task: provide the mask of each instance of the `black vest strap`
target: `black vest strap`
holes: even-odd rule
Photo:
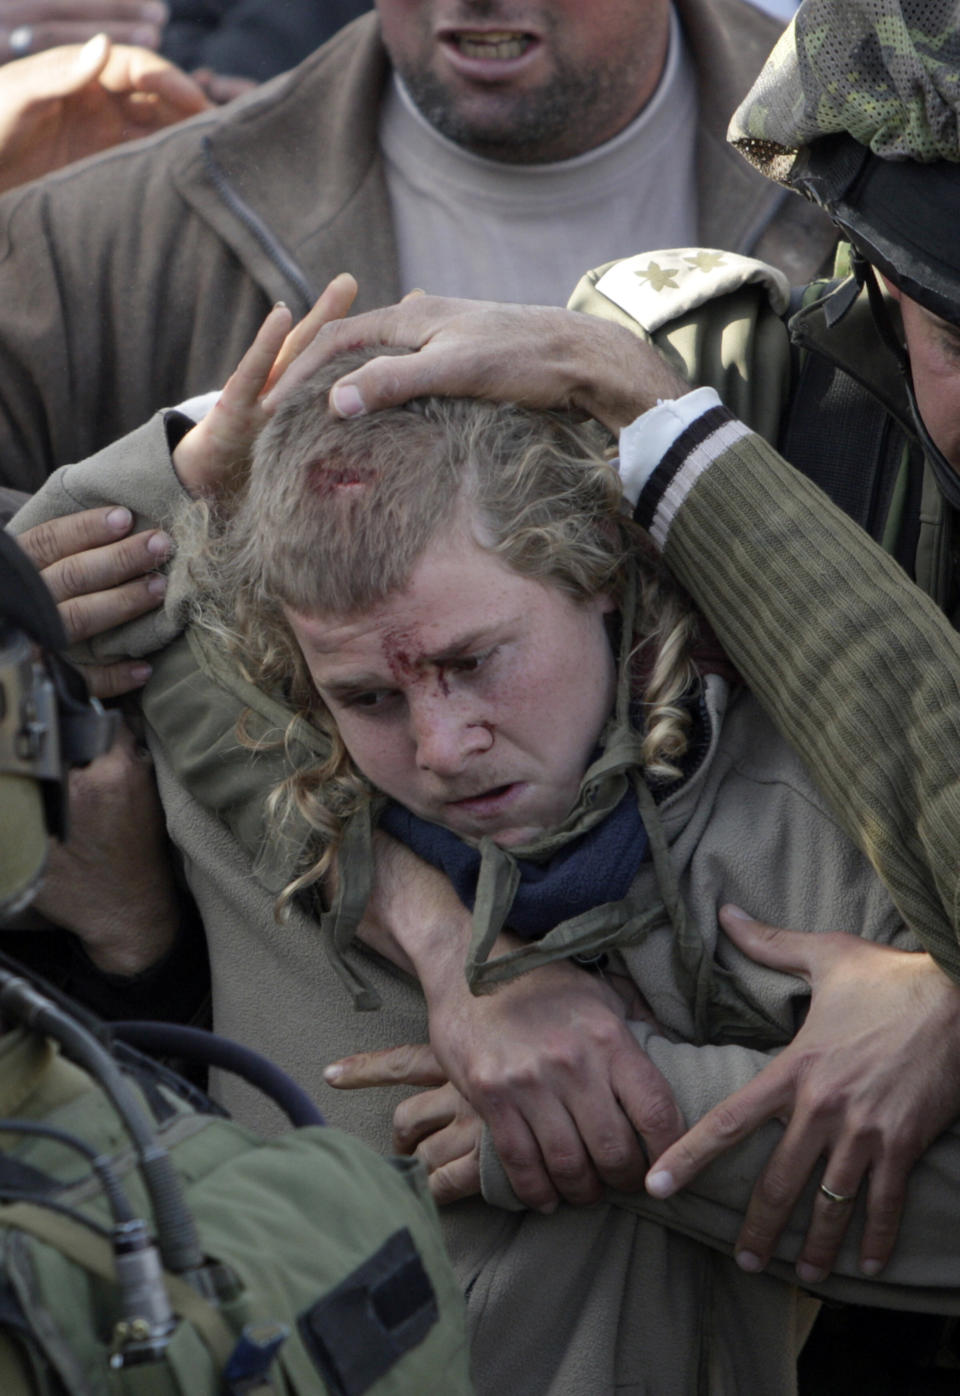
[[[876,540],[882,542],[907,437],[874,396],[845,372],[813,350],[804,351],[790,404],[777,447],[786,459],[821,488],[840,507]],[[918,537],[922,467],[919,461],[911,458],[907,491],[894,556],[912,577]]]

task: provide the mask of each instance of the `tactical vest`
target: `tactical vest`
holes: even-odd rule
[[[151,1284],[123,1283],[132,1223],[118,1225],[112,1194],[119,1188],[136,1219],[145,1218],[160,1232],[156,1192],[145,1186],[146,1171],[108,1093],[90,1076],[62,1058],[47,1037],[19,1028],[0,1039],[0,1110],[7,1117],[0,1144],[0,1392],[8,1396],[215,1396],[326,1393],[342,1396],[470,1392],[463,1302],[441,1244],[437,1219],[420,1165],[409,1159],[385,1160],[345,1133],[322,1126],[296,1129],[268,1143],[219,1114],[203,1111],[169,1073],[137,1072],[133,1091],[152,1130],[152,1150],[166,1150],[198,1239],[200,1266],[172,1272],[166,1251]],[[170,1311],[167,1323],[156,1323],[157,1305]],[[11,1121],[29,1133],[11,1134]]]

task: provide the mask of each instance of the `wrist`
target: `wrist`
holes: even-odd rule
[[[575,405],[588,412],[616,435],[662,400],[681,398],[690,391],[691,385],[672,368],[655,347],[627,329],[604,322],[596,322],[594,353],[587,354],[579,345],[578,364],[582,377],[573,396]]]
[[[680,396],[660,399],[623,427],[619,437],[619,468],[625,497],[635,508],[642,491],[661,462],[687,428],[706,412],[720,405],[720,399],[713,388],[686,389]]]
[[[502,995],[508,995],[520,984],[526,984],[528,974],[486,987],[478,994],[472,990],[467,980],[466,963],[469,946],[469,923],[466,936],[459,940],[451,939],[449,922],[445,928],[446,934],[442,942],[438,939],[433,954],[426,955],[418,976],[430,1011],[443,1012]],[[494,959],[516,949],[526,942],[510,932],[502,932],[493,943],[489,958]],[[530,973],[540,975],[554,969],[552,964]],[[565,962],[556,962],[561,968]]]
[[[409,848],[378,829],[374,835],[374,885],[358,934],[362,941],[417,978],[425,991],[436,997],[443,993],[445,984],[464,979],[464,962],[471,935],[471,916],[443,875],[419,859]]]
[[[426,1001],[429,1015],[458,1009],[473,998],[466,977],[466,962],[469,940],[452,934],[449,923],[442,928],[438,927],[436,935],[425,939],[415,963],[415,972]]]
[[[151,918],[148,912],[138,914],[136,924],[121,918],[112,924],[93,928],[72,928],[86,956],[96,969],[104,974],[127,977],[138,975],[152,968],[168,954],[176,941],[179,919],[175,910],[166,914],[160,913]]]

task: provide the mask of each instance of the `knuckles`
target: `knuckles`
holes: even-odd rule
[[[644,1100],[642,1108],[636,1113],[635,1124],[639,1132],[645,1136],[660,1137],[681,1128],[682,1124],[675,1101],[666,1091],[658,1090]]]
[[[398,1153],[411,1153],[422,1138],[423,1130],[416,1107],[417,1097],[412,1097],[396,1106],[393,1118],[393,1140]]]
[[[470,1099],[480,1099],[490,1109],[500,1109],[508,1096],[523,1096],[544,1087],[554,1075],[569,1076],[574,1073],[575,1048],[568,1052],[551,1052],[548,1058],[530,1057],[510,1062],[485,1062],[475,1064],[468,1076]]]
[[[588,1164],[581,1150],[569,1150],[561,1148],[551,1149],[548,1145],[544,1150],[544,1158],[549,1172],[562,1192],[572,1185],[587,1184],[592,1180]],[[595,1183],[594,1190],[599,1191]]]
[[[533,1145],[509,1136],[499,1136],[495,1131],[493,1137],[494,1146],[503,1166],[509,1174],[519,1195],[518,1179],[526,1191],[539,1178],[544,1176],[538,1152]]]
[[[722,1103],[709,1114],[709,1123],[710,1131],[718,1141],[727,1141],[731,1143],[739,1139],[748,1127],[748,1121],[745,1113],[727,1103]]]
[[[898,1230],[903,1206],[903,1193],[894,1196],[874,1197],[869,1200],[869,1224],[873,1235],[894,1236]]]
[[[480,1192],[479,1171],[470,1169],[468,1165],[462,1168],[444,1167],[429,1174],[429,1188],[435,1203],[439,1206],[447,1205]]]
[[[70,539],[63,534],[69,530],[72,534],[73,524],[67,525],[63,520],[56,519],[39,523],[23,533],[17,541],[38,569],[45,569],[59,560],[65,551],[71,548]]]
[[[643,1160],[639,1148],[631,1145],[623,1140],[602,1140],[591,1145],[591,1155],[601,1176],[608,1179],[620,1178],[643,1166]]]
[[[754,1201],[765,1211],[779,1214],[790,1209],[798,1193],[797,1182],[786,1169],[769,1164],[767,1169],[761,1176],[754,1190]]]
[[[82,594],[87,590],[89,585],[87,577],[86,556],[82,553],[73,553],[58,562],[58,591],[65,597],[75,597]]]
[[[108,699],[121,696],[140,686],[143,680],[134,680],[131,676],[129,663],[123,661],[106,665],[85,665],[82,670],[90,694],[100,699]]]

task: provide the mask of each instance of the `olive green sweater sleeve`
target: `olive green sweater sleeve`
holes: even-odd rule
[[[650,528],[668,563],[712,623],[731,658],[793,746],[801,753],[834,809],[890,890],[901,913],[948,973],[960,981],[960,639],[939,610],[874,543],[816,488],[720,407],[685,429],[640,493],[636,516]]]

